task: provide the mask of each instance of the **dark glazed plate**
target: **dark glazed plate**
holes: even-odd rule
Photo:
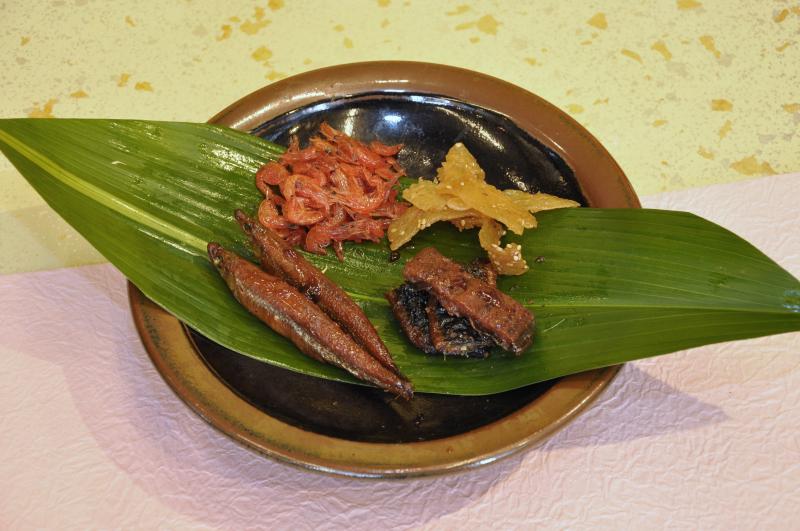
[[[368,93],[319,102],[285,113],[256,128],[253,133],[278,144],[287,145],[292,136],[297,136],[302,145],[317,132],[323,121],[355,138],[376,139],[388,144],[403,143],[404,147],[397,158],[409,176],[433,177],[448,150],[457,142],[465,143],[496,186],[544,192],[584,202],[579,186],[571,169],[557,153],[542,144],[504,115],[450,97],[411,93]]]
[[[130,285],[132,311],[142,339],[157,368],[179,396],[216,428],[264,453],[308,468],[357,476],[398,477],[436,473],[486,463],[546,437],[576,415],[597,396],[619,370],[615,367],[584,373],[491,396],[470,397],[418,394],[410,403],[373,389],[323,380],[294,373],[232,352],[187,329]],[[431,176],[454,142],[465,142],[495,185],[552,193],[598,207],[638,207],[638,201],[622,171],[593,137],[565,114],[529,92],[499,80],[461,69],[421,63],[378,62],[346,65],[309,72],[269,86],[238,101],[210,121],[250,132],[284,145],[293,134],[304,140],[324,121],[358,138],[406,144],[400,160],[411,176]]]

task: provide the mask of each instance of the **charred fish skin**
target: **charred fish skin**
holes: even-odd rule
[[[436,350],[447,356],[455,356],[475,358],[487,358],[495,342],[490,336],[473,328],[468,319],[451,315],[432,297],[427,308],[430,322],[430,334]],[[497,271],[489,260],[479,258],[467,264],[464,268],[469,274],[487,283],[492,286],[496,286]]]
[[[436,351],[446,356],[453,356],[485,359],[488,356],[491,348],[494,344],[494,340],[489,336],[473,328],[467,319],[448,314],[439,303],[432,298],[427,307],[431,340]]]
[[[430,297],[426,291],[417,289],[411,283],[407,282],[386,293],[386,298],[389,302],[392,310],[403,332],[413,345],[427,354],[436,354],[437,352],[433,345],[430,330],[428,317],[426,311]]]
[[[376,330],[363,311],[347,293],[292,248],[277,234],[248,217],[243,211],[237,209],[235,216],[243,231],[251,238],[262,267],[269,273],[284,279],[318,305],[329,317],[335,321],[384,366],[399,375],[401,375],[389,352]]]
[[[534,317],[525,307],[495,287],[471,275],[457,263],[445,257],[431,246],[422,250],[404,266],[403,275],[409,281],[429,291],[449,314],[467,318],[476,330],[488,334],[503,348],[519,355],[529,347],[532,341],[534,325]]]
[[[234,296],[247,310],[298,347],[302,352],[312,358],[343,368],[358,378],[371,383],[398,396],[408,399],[413,398],[413,389],[410,382],[386,368],[364,350],[319,308],[286,282],[267,273],[248,261],[212,242],[208,244],[208,256],[218,271]]]
[[[468,319],[449,315],[434,297],[430,296],[424,289],[418,288],[409,282],[406,282],[386,294],[396,319],[405,335],[413,345],[426,354],[478,358],[487,358],[495,341],[489,336],[474,329]],[[472,275],[492,285],[496,285],[496,271],[488,260],[477,259],[464,268]]]

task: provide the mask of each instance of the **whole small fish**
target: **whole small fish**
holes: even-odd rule
[[[336,322],[360,344],[368,352],[382,364],[396,374],[401,375],[388,350],[372,324],[362,310],[348,294],[283,240],[279,235],[248,217],[243,211],[237,209],[235,216],[242,229],[252,240],[262,268],[267,272],[287,281],[314,302],[332,319]]]
[[[289,339],[305,354],[317,360],[341,367],[360,379],[367,381],[398,396],[408,399],[413,397],[413,388],[409,382],[384,366],[362,348],[317,306],[293,287],[282,280],[263,271],[257,266],[227,250],[217,243],[209,243],[207,248],[209,257],[235,297],[246,309],[281,335]]]

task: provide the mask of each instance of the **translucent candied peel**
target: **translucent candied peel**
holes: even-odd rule
[[[416,207],[423,210],[436,210],[446,208],[448,199],[449,198],[437,192],[438,184],[432,181],[420,179],[418,182],[408,187],[403,193],[403,199],[407,201]]]
[[[535,226],[535,221],[533,217],[525,208],[518,205],[499,189],[485,182],[485,174],[478,164],[476,160],[463,144],[457,143],[449,151],[442,166],[437,173],[438,184],[437,191],[441,195],[457,197],[462,208],[471,208],[490,218],[498,220],[515,233],[521,234],[525,228],[531,228]]]
[[[394,251],[409,241],[420,231],[439,221],[446,221],[464,217],[466,213],[463,211],[458,211],[446,208],[435,210],[426,211],[412,206],[390,224],[387,233],[390,244],[390,249]]]
[[[437,181],[447,189],[447,185],[452,186],[464,180],[476,180],[481,182],[485,182],[485,173],[476,160],[463,144],[459,142],[452,146],[446,155],[445,160],[441,167],[437,171]]]
[[[503,193],[509,197],[514,203],[532,213],[548,210],[564,208],[580,207],[579,202],[540,192],[532,194],[519,190],[504,190]]]
[[[522,255],[521,245],[513,243],[509,243],[504,247],[500,247],[500,241],[505,232],[500,224],[493,220],[484,217],[483,224],[479,232],[479,241],[482,248],[486,250],[490,260],[497,270],[499,274],[510,275],[520,275],[524,273],[528,270],[528,266]]]
[[[459,231],[470,229],[482,227],[483,223],[485,217],[477,213],[456,219],[450,221]]]
[[[537,223],[533,213],[545,210],[579,206],[578,202],[543,193],[532,194],[519,190],[501,190],[485,182],[485,173],[463,144],[457,143],[447,153],[443,164],[437,171],[436,179],[432,181],[421,179],[403,192],[403,198],[414,205],[389,225],[388,234],[391,249],[395,250],[412,239],[415,234],[438,221],[449,221],[460,230],[480,227],[479,240],[500,274],[519,275],[528,270],[519,244],[511,244],[501,247],[500,242],[506,231],[503,226],[515,233],[520,234],[527,228],[535,228]]]
[[[484,182],[466,182],[460,192],[459,197],[469,208],[473,208],[488,217],[504,224],[508,229],[517,234],[522,234],[525,228],[533,228],[536,222],[532,215],[526,210],[518,206],[498,189]]]

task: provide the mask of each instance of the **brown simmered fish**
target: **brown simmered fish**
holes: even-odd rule
[[[496,286],[498,273],[496,268],[491,263],[488,259],[479,259],[474,260],[466,265],[465,269],[468,273],[492,286]]]
[[[407,399],[413,397],[413,388],[409,382],[384,366],[362,348],[317,306],[293,287],[282,280],[263,271],[255,265],[215,243],[208,243],[208,255],[236,299],[249,311],[281,335],[289,339],[305,354],[319,361],[323,361],[343,368],[358,378],[372,383],[385,390]]]
[[[237,210],[235,216],[242,229],[252,240],[262,268],[269,273],[283,279],[296,288],[319,306],[329,317],[335,321],[384,366],[399,375],[400,374],[388,350],[372,324],[362,310],[349,295],[297,252],[278,235],[274,232],[251,219],[242,210]]]
[[[467,319],[449,314],[442,306],[431,297],[432,301],[428,303],[427,311],[428,315],[430,339],[435,351],[447,356],[456,356],[476,358],[487,358],[495,342],[490,336],[476,330]]]
[[[441,255],[436,249],[430,247],[422,250],[415,257],[405,264],[403,272],[405,279],[429,291],[449,314],[467,318],[475,329],[489,335],[504,349],[519,354],[531,345],[534,323],[533,315],[519,303],[492,285],[473,276],[457,263]]]
[[[446,356],[460,356],[478,358],[487,358],[495,342],[492,337],[473,328],[468,319],[450,314],[444,309],[435,297],[430,297],[427,310],[429,319],[429,327],[431,339],[435,349]],[[465,270],[471,275],[487,283],[492,286],[496,286],[497,272],[490,262],[478,259],[465,265]]]
[[[386,294],[395,316],[405,334],[414,345],[427,354],[441,354],[447,356],[486,358],[495,342],[491,337],[474,329],[468,319],[448,314],[435,298],[430,296],[424,289],[417,288],[409,281]],[[470,274],[487,282],[492,285],[496,284],[496,270],[486,260],[476,260],[467,265],[466,269]]]

